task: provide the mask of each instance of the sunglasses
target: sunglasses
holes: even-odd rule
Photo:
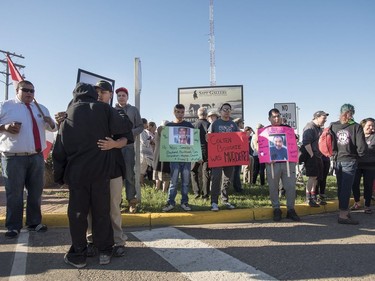
[[[28,93],[33,93],[36,91],[34,89],[20,88],[21,91]]]
[[[229,112],[232,110],[229,108],[222,108],[221,110],[225,112]]]

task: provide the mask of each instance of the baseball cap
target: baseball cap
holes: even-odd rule
[[[208,112],[207,116],[210,117],[208,116],[213,116],[214,115],[218,117],[219,116],[217,112],[215,111],[211,111],[209,112]]]
[[[113,92],[112,86],[109,82],[104,80],[99,80],[101,81],[98,81],[94,87],[96,89],[98,88],[105,91]]]
[[[321,116],[329,116],[329,113],[327,113],[323,111],[318,111],[314,113],[313,118],[315,119]]]
[[[235,118],[233,121],[236,123],[244,123],[244,120],[241,118]]]
[[[125,92],[128,96],[128,91],[125,87],[121,87],[117,89],[116,88],[116,92],[115,90],[116,94],[121,91]]]

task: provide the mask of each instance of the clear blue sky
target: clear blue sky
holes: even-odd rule
[[[160,124],[163,119],[172,120],[173,107],[177,102],[177,88],[182,87],[209,86],[210,82],[209,37],[209,0],[150,0],[64,1],[20,0],[3,2],[0,32],[0,49],[24,55],[25,59],[14,58],[15,63],[26,65],[22,73],[35,84],[37,100],[48,108],[52,114],[66,109],[76,82],[78,67],[116,80],[116,86],[126,86],[130,93],[130,103],[134,105],[134,57],[140,57],[142,65],[141,116]],[[267,113],[275,103],[295,102],[299,108],[299,124],[300,132],[315,111],[322,110],[330,112],[328,122],[337,120],[340,106],[344,103],[352,103],[356,108],[355,120],[374,116],[375,64],[375,1],[369,0],[214,0],[214,9],[216,52],[216,75],[217,85],[244,85],[244,117],[246,125],[254,126],[258,123],[268,124]],[[0,98],[4,99],[4,84],[0,85]],[[13,86],[10,86],[10,98],[14,97]],[[0,65],[1,72],[5,70],[5,65]]]

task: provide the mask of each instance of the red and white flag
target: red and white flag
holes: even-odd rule
[[[22,76],[17,69],[8,54],[7,56],[7,60],[9,68],[9,69],[15,90],[17,89],[17,86],[19,82],[24,80]],[[46,131],[46,143],[47,147],[46,148],[43,152],[44,160],[46,161],[50,152],[51,151],[55,136],[54,135],[52,132]]]
[[[7,56],[7,60],[9,68],[9,69],[13,83],[13,84],[16,90],[17,88],[17,86],[19,82],[24,80],[22,76],[19,72],[18,70],[13,63],[8,54]]]

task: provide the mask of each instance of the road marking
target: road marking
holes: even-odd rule
[[[26,231],[25,232],[21,231],[18,238],[17,245],[15,249],[15,253],[12,267],[9,279],[11,281],[20,281],[25,280],[26,267],[27,257],[28,247],[29,237],[29,233],[30,232]]]
[[[183,232],[174,228],[168,227],[155,229],[149,231],[131,232],[137,238],[172,265],[184,275],[191,280],[197,281],[206,280],[277,280],[263,272],[207,244],[202,242]]]

